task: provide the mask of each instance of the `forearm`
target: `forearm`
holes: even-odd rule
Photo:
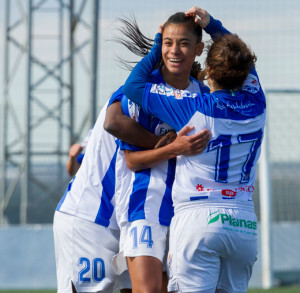
[[[160,163],[169,159],[176,157],[179,153],[177,149],[171,144],[168,145],[157,149],[142,151],[137,151],[135,152],[126,150],[126,159],[127,165],[130,170],[135,172],[141,170],[150,168],[154,167]]]
[[[187,134],[194,128],[191,126],[185,126],[178,134],[175,140],[169,144],[160,148],[152,150],[146,151],[140,151],[134,152],[130,151],[126,151],[126,159],[127,165],[131,170],[136,171],[153,167],[161,162],[180,155],[186,155],[186,156],[199,154],[206,148],[207,144],[210,139],[210,133],[208,130],[204,130],[198,133],[191,135]]]
[[[116,120],[113,127],[106,129],[108,132],[117,138],[130,144],[140,147],[148,149],[152,149],[156,145],[159,140],[159,137],[152,133],[148,131],[138,123],[134,120],[124,115]]]
[[[149,149],[153,148],[156,144],[160,138],[154,134],[148,131],[133,119],[125,115],[122,110],[121,102],[115,102],[108,107],[104,124],[104,129],[109,133],[117,138],[130,144]]]
[[[142,59],[134,68],[125,83],[123,89],[123,91],[127,98],[139,105],[142,106],[142,101],[145,87],[147,81],[151,75],[151,74],[160,60],[161,56],[161,47],[162,35],[158,33],[155,37],[154,44],[149,54]]]
[[[76,174],[80,166],[81,165],[77,162],[76,158],[71,157],[70,156],[66,165],[66,169],[69,175],[72,177]]]
[[[204,29],[205,32],[210,35],[213,40],[214,40],[221,35],[230,34],[231,32],[227,30],[227,29],[223,27],[221,21],[214,19],[211,15],[210,17],[210,21],[209,23]]]

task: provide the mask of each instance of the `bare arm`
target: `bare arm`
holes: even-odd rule
[[[190,126],[185,126],[179,133],[175,140],[171,143],[163,147],[151,150],[141,151],[132,151],[126,150],[125,155],[128,168],[132,171],[138,171],[144,169],[151,168],[164,161],[175,157],[179,155],[195,155],[201,153],[205,149],[210,138],[210,134],[208,130],[204,130],[201,132],[190,136],[186,135],[194,128]]]
[[[107,110],[104,125],[104,129],[112,135],[130,144],[141,147],[149,149],[153,148],[156,145],[160,138],[154,134],[148,131],[144,128],[138,123],[134,120],[124,114],[122,110],[121,102],[117,101],[110,105]]]
[[[82,152],[83,148],[81,145],[77,144],[73,144],[70,148],[69,152],[69,156],[68,161],[66,165],[66,169],[68,173],[70,176],[74,176],[78,170],[80,166],[80,165],[77,161],[77,156]]]

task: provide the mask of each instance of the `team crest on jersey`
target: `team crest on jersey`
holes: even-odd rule
[[[254,94],[258,92],[260,89],[260,84],[259,84],[257,76],[253,75],[254,74],[249,74],[243,85],[242,90],[247,91]]]

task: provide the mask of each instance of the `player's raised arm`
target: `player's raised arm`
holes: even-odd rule
[[[147,80],[150,78],[152,72],[155,68],[161,57],[162,35],[159,31],[155,37],[153,46],[149,54],[140,61],[134,68],[125,83],[123,89],[124,94],[132,101],[141,106],[142,106],[143,95]],[[162,27],[160,25],[160,31],[162,31]]]
[[[195,22],[201,26],[204,30],[204,31],[210,35],[213,40],[214,40],[218,37],[226,34],[230,34],[230,31],[223,27],[222,23],[218,20],[214,19],[207,11],[198,7],[195,6],[184,13],[188,16],[194,16],[195,18]]]

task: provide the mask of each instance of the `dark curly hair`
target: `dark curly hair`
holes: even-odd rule
[[[121,33],[122,37],[114,37],[113,40],[115,42],[121,44],[134,54],[140,57],[146,56],[150,51],[152,47],[153,43],[153,39],[146,37],[141,31],[133,14],[130,18],[120,18],[116,19],[122,24],[117,30]],[[184,12],[179,12],[170,16],[164,25],[164,28],[171,24],[187,24],[191,26],[191,30],[197,38],[197,42],[202,42],[202,28],[197,24],[195,22],[193,17],[187,17]],[[132,70],[134,65],[138,62],[125,60],[119,57],[117,57],[120,64],[122,68],[128,70]],[[198,75],[201,70],[201,66],[199,62],[194,61],[191,71],[191,76],[197,79]],[[164,63],[161,59],[157,67],[158,68]]]
[[[213,42],[208,50],[206,61],[206,65],[209,69],[209,77],[214,80],[224,89],[235,89],[241,86],[245,80],[249,72],[251,66],[255,63],[257,59],[255,55],[239,37],[235,34],[227,34],[218,38]]]

